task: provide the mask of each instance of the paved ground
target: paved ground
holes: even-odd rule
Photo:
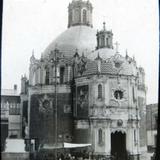
[[[152,157],[153,153],[144,153],[146,154],[142,154],[140,160],[151,160],[151,155]]]

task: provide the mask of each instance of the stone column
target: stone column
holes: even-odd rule
[[[104,86],[105,90],[105,104],[108,105],[109,105],[109,95],[108,97],[109,93],[108,95],[109,91],[109,84],[108,80],[105,84],[105,88]]]
[[[126,148],[129,153],[132,153],[133,151],[133,145],[132,141],[133,143],[133,138],[132,129],[133,128],[129,127],[127,132],[126,139]]]
[[[111,155],[111,132],[109,127],[108,126],[105,130],[105,149],[106,155]]]
[[[65,80],[69,82],[71,78],[70,76],[71,74],[71,66],[68,65],[68,75],[67,76],[68,78],[69,79]]]

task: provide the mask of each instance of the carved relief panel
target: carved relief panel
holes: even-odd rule
[[[121,107],[126,107],[128,104],[128,89],[126,84],[127,82],[128,81],[120,80],[120,78],[118,83],[118,79],[115,78],[114,80],[110,81],[109,86],[110,84],[109,88],[110,88],[109,90],[110,94],[109,92],[110,99],[109,104],[110,106]]]
[[[43,98],[39,99],[39,112],[42,114],[47,115],[45,116],[50,115],[53,113],[52,102],[52,101],[46,94]]]
[[[77,87],[76,96],[76,100],[77,112],[77,116],[80,117],[86,117],[88,116],[89,102],[89,86],[87,85],[82,85],[84,86],[79,86]]]

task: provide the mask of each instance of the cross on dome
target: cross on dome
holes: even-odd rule
[[[119,53],[118,49],[119,51],[119,45],[120,45],[117,40],[115,44],[116,48],[116,53]]]

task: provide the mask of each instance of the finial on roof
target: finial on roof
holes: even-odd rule
[[[128,55],[128,50],[126,48],[126,55]]]
[[[128,50],[126,48],[126,58],[128,58]]]
[[[86,57],[85,56],[83,51],[82,54],[82,58]]]
[[[106,22],[103,22],[103,29],[106,30]]]
[[[79,57],[78,51],[77,47],[74,55],[74,57]]]
[[[34,52],[34,48],[32,51],[32,56],[30,58],[30,62],[33,63],[34,63],[35,59]]]
[[[32,56],[34,56],[34,49],[32,49]]]
[[[56,42],[55,47],[56,50],[58,48],[58,44]]]
[[[135,56],[133,54],[133,59],[135,62]]]

